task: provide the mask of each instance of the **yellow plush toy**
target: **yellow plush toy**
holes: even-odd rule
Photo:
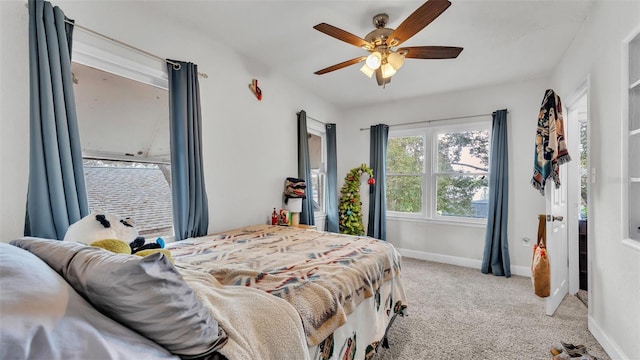
[[[108,250],[115,253],[132,254],[132,249],[130,245],[125,242],[121,240],[115,239],[102,239],[104,240],[93,241],[90,245]],[[174,261],[170,253],[167,249],[161,248],[156,248],[152,249],[147,249],[136,251],[133,255],[143,256],[147,256],[159,252],[163,253],[169,260],[173,265]]]
[[[104,239],[95,241],[90,244],[92,246],[99,247],[116,253],[131,254],[131,247],[125,242],[121,240],[115,239]]]

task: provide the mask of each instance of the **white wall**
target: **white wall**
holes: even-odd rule
[[[533,174],[533,158],[535,134],[539,109],[545,91],[549,85],[548,77],[526,81],[439,95],[376,107],[355,109],[343,115],[338,127],[339,174],[345,174],[350,169],[363,162],[369,164],[369,132],[360,130],[373,124],[384,123],[389,125],[434,119],[490,113],[500,109],[508,108],[509,154],[510,161],[509,176],[509,220],[508,233],[511,267],[513,274],[530,275],[531,245],[523,246],[521,240],[524,236],[534,240],[537,233],[537,214],[545,212],[544,199],[529,183]],[[411,220],[389,220],[387,224],[387,240],[402,249],[409,250],[404,254],[479,268],[483,256],[485,226],[468,226]],[[491,121],[491,116],[484,119]],[[444,122],[438,122],[439,127]]]
[[[53,1],[71,18],[79,24],[161,56],[196,63],[210,78],[200,80],[203,128],[203,152],[205,175],[210,211],[210,232],[220,231],[244,225],[267,222],[273,207],[280,207],[284,181],[287,176],[297,176],[297,111],[304,108],[311,117],[329,122],[337,116],[334,108],[301,88],[267,72],[263,67],[239,56],[217,41],[216,34],[204,34],[192,31],[170,19],[154,15],[146,10],[143,2],[97,2]],[[23,1],[0,1],[1,13],[2,66],[0,73],[2,78],[1,97],[1,160],[2,182],[0,188],[0,241],[6,242],[22,235],[28,174],[28,79],[28,11]],[[257,78],[263,93],[263,101],[258,101],[247,87],[252,78]],[[218,49],[224,49],[223,56]]]
[[[28,13],[23,1],[8,2],[0,0],[0,43],[3,47],[0,56],[0,128],[0,241],[6,242],[23,233],[28,172],[29,140],[28,136],[29,130],[28,52]]]
[[[589,320],[590,329],[613,359],[637,359],[640,353],[640,251],[622,244],[622,211],[621,207],[622,185],[621,151],[623,82],[622,59],[622,41],[633,32],[640,29],[640,1],[619,1],[615,2],[596,2],[587,23],[567,51],[553,74],[553,85],[557,92],[570,97],[588,76],[590,80],[589,104],[591,144],[589,155],[591,165],[597,172],[596,183],[589,186],[592,192],[588,234],[590,262],[589,283]],[[637,162],[639,153],[632,156]]]

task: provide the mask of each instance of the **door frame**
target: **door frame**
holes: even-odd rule
[[[579,232],[577,219],[579,215],[580,187],[579,142],[574,141],[572,132],[579,128],[573,122],[569,117],[567,126],[569,130],[569,137],[570,141],[568,145],[573,160],[568,163],[568,176],[569,189],[577,189],[577,191],[569,191],[568,196],[568,219],[572,219],[568,224],[568,251],[569,273],[569,294],[574,295],[579,291]],[[587,153],[590,154],[591,144],[590,76],[588,74],[586,79],[577,87],[566,106],[568,114],[583,96],[586,96],[587,106]],[[592,233],[591,228],[593,224],[592,197],[591,184],[595,183],[595,170],[591,166],[591,156],[587,156],[587,167],[588,171],[587,178],[588,183],[587,192],[587,212],[589,215],[589,220],[587,223],[587,248],[592,249],[591,243],[592,237],[588,236]],[[591,298],[591,254],[587,252],[587,269],[588,277],[587,281],[588,293],[588,297]]]

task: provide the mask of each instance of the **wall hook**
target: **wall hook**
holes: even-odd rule
[[[249,84],[249,88],[259,101],[263,100],[262,99],[262,94],[261,90],[258,86],[258,80],[253,78],[251,84]]]

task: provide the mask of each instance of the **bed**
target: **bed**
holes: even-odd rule
[[[54,354],[50,358],[103,354],[97,358],[126,358],[132,356],[153,359],[175,358],[282,359],[371,359],[384,342],[387,330],[397,316],[406,313],[406,300],[402,286],[400,256],[390,243],[370,238],[328,233],[309,229],[264,225],[256,225],[198,238],[188,239],[168,245],[174,264],[162,253],[141,257],[113,253],[81,244],[34,238],[14,239],[13,246],[2,244],[2,331],[0,339],[2,358],[30,358],[40,353]],[[33,310],[43,308],[42,304],[25,309],[17,298],[21,296],[34,297],[33,292],[43,291],[42,285],[18,286],[45,276],[53,278],[68,306],[87,308],[81,315],[62,307],[54,314],[55,322],[47,312]],[[76,326],[85,322],[91,323],[89,327],[79,327],[87,340],[69,348],[69,339],[78,338]],[[31,274],[44,262],[54,273]],[[67,335],[62,335],[59,328],[68,314],[78,317],[62,328]],[[4,261],[31,256],[28,261]],[[14,269],[28,264],[28,269]]]
[[[258,289],[285,300],[296,309],[301,318],[311,358],[316,359],[369,359],[375,354],[384,339],[388,326],[397,314],[403,315],[406,311],[406,300],[401,281],[399,254],[391,244],[370,237],[345,235],[285,226],[255,225],[195,239],[189,239],[170,244],[169,248],[178,268],[197,270],[211,274],[223,285],[235,285]]]

